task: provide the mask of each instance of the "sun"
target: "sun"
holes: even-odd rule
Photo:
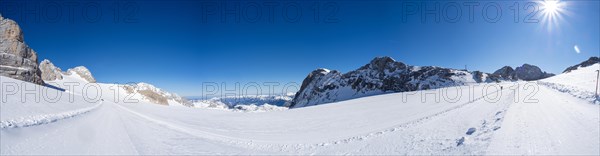
[[[541,11],[541,22],[547,27],[548,31],[552,31],[554,27],[558,27],[559,21],[564,17],[562,17],[565,12],[566,3],[562,1],[558,0],[545,0],[539,2],[539,6]]]
[[[556,15],[556,14],[560,13],[562,5],[562,3],[558,0],[546,0],[541,2],[542,5],[541,8],[544,14]]]

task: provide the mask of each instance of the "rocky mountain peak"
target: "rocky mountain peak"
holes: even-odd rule
[[[35,51],[30,48],[24,41],[23,33],[21,29],[18,24],[14,21],[6,18],[1,17],[0,20],[0,75],[38,84],[43,84],[43,81],[41,77],[41,72],[38,66],[38,57]]]
[[[544,72],[538,67],[534,65],[528,64],[526,63],[521,66],[514,69],[513,68],[509,66],[505,66],[500,69],[496,71],[492,74],[497,75],[506,80],[510,80],[514,81],[519,80],[531,81],[538,80],[554,76],[554,74]]]
[[[339,71],[326,69],[324,68],[321,68],[314,70],[310,73],[309,74],[305,79],[305,81],[303,81],[303,87],[305,83],[320,79],[322,79],[322,77],[325,77],[329,75],[341,75]]]
[[[1,34],[3,39],[8,40],[23,42],[24,42],[23,32],[22,31],[18,24],[14,21],[9,19],[5,19],[3,18],[0,24],[2,25],[1,30],[2,34]]]
[[[371,62],[369,64],[373,65],[377,67],[382,67],[386,65],[391,63],[396,62],[393,58],[386,56],[382,57],[377,57],[371,60]]]
[[[181,104],[185,106],[191,107],[192,103],[188,100],[176,94],[165,91],[150,84],[141,82],[136,84],[130,85],[124,85],[123,88],[129,93],[136,93],[141,95],[142,96],[142,100],[144,100],[151,103],[163,105],[169,105],[169,100],[172,100]]]
[[[42,73],[41,76],[44,81],[50,81],[61,80],[63,79],[62,74],[62,70],[54,65],[53,63],[46,59],[45,59],[40,63],[39,67]]]
[[[499,70],[503,70],[504,72],[504,70],[509,71],[514,71],[514,69],[510,66],[505,66],[503,67]]]
[[[91,83],[95,83],[96,81],[94,77],[92,75],[90,71],[86,67],[82,66],[80,66],[70,69],[68,69],[67,73],[70,74],[74,73],[79,75],[81,77],[87,81]]]
[[[399,69],[405,69],[407,66],[403,63],[395,61],[393,58],[386,56],[382,57],[377,57],[372,60],[371,61],[370,63],[363,66],[364,67],[359,68],[359,70],[370,69],[372,69],[380,72],[384,72],[386,70],[390,70],[388,71],[393,72]]]
[[[575,70],[581,67],[585,67],[590,66],[597,63],[600,63],[600,58],[598,57],[590,57],[589,59],[583,62],[573,66],[569,67],[562,72],[564,73],[571,72],[569,71]]]
[[[505,66],[500,69],[495,71],[493,74],[497,75],[504,79],[513,79],[514,77],[514,69],[512,67],[508,66]]]
[[[427,66],[422,67],[410,66],[404,64],[396,61],[390,57],[377,57],[367,64],[353,71],[342,74],[336,70],[331,71],[323,69],[318,69],[311,72],[304,80],[299,90],[292,101],[290,107],[293,108],[303,107],[338,101],[367,96],[395,92],[414,91],[419,90],[432,89],[450,86],[463,85],[469,83],[492,82],[498,82],[498,77],[486,73],[462,71],[446,68]]]
[[[553,76],[555,74],[549,74],[545,72],[543,72],[539,67],[532,65],[528,64],[524,64],[520,67],[517,67],[515,70],[515,76],[519,79],[527,81],[530,81],[542,79]]]
[[[315,70],[311,73],[316,74],[324,74],[322,75],[327,74],[331,72],[331,70],[323,68],[319,68]],[[334,72],[336,72],[335,70]]]
[[[538,67],[534,65],[532,65],[525,63],[526,64],[521,65],[523,66],[517,67],[517,69],[520,68],[533,69],[538,70],[536,69],[540,69],[540,71],[542,70]]]

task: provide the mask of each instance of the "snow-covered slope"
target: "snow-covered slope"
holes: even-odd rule
[[[583,67],[587,67],[595,64],[600,63],[600,58],[598,57],[590,57],[588,60],[584,61],[583,62],[573,66],[571,66],[566,69],[565,69],[563,73],[567,73],[573,70],[576,70]]]
[[[486,84],[474,84],[421,91],[385,94],[360,98],[311,107],[260,113],[242,113],[205,109],[200,109],[120,102],[116,103],[108,98],[98,104],[80,100],[81,107],[60,104],[38,105],[37,111],[21,111],[11,114],[14,108],[24,110],[33,102],[14,102],[20,95],[8,95],[12,102],[2,104],[1,113],[10,115],[0,121],[30,116],[43,116],[47,114],[60,114],[92,107],[91,111],[45,124],[34,124],[28,127],[6,127],[0,129],[0,154],[6,155],[39,154],[73,154],[148,155],[152,154],[165,155],[265,154],[278,155],[287,154],[314,155],[448,155],[460,154],[477,155],[483,154],[498,155],[546,155],[567,154],[598,155],[600,143],[600,108],[590,102],[533,82],[505,82]],[[3,88],[7,82],[21,82],[1,77]],[[110,86],[101,83],[102,92],[110,92]],[[575,81],[586,82],[589,77],[573,77]],[[52,111],[54,106],[65,107],[61,110]],[[2,90],[3,95],[10,91]],[[566,85],[572,85],[565,80]]]
[[[576,97],[584,99],[588,101],[594,101],[600,105],[600,100],[595,94],[597,85],[596,81],[597,77],[597,70],[600,70],[600,63],[596,63],[584,67],[574,68],[562,74],[546,79],[540,80],[540,84],[544,85],[551,88],[558,90],[562,92],[570,94]]]
[[[70,85],[75,85],[72,89],[75,92],[81,95],[85,90],[94,89],[96,85],[118,87],[123,90],[128,100],[137,100],[149,103],[165,105],[181,105],[191,107],[192,105],[190,101],[174,93],[171,93],[147,83],[125,84],[101,84],[103,83],[94,84],[96,81],[91,72],[84,66],[79,66],[68,70],[64,72],[59,68],[54,66],[49,60],[43,60],[39,67],[42,69],[42,77],[47,85],[50,85],[67,90]],[[115,88],[111,89],[115,91]],[[102,95],[106,97],[106,94]]]
[[[46,87],[35,84],[14,79],[8,77],[0,76],[1,90],[2,95],[0,107],[0,128],[19,127],[25,127],[48,123],[67,118],[87,112],[96,107],[101,102],[89,102],[81,96],[70,94],[67,92],[53,88]]]
[[[469,71],[429,66],[410,66],[395,60],[389,57],[378,57],[373,59],[370,63],[363,66],[356,70],[343,74],[335,70],[319,69],[311,72],[304,80],[290,107],[297,108],[321,104],[386,93],[401,92],[432,89],[453,86],[487,82],[500,82],[499,76],[476,71],[470,72]]]
[[[539,81],[525,82],[473,83],[443,88],[376,95],[309,107],[260,113],[241,113],[208,109],[195,109],[187,107],[167,107],[137,100],[128,95],[124,87],[100,83],[88,83],[84,78],[68,75],[54,83],[81,81],[85,84],[71,88],[52,86],[45,87],[6,77],[0,75],[0,155],[218,155],[424,155],[600,155],[600,106],[582,95],[595,89],[596,70],[600,69],[600,64],[594,64]],[[140,85],[139,88],[148,90],[147,85]],[[94,84],[98,89],[85,88]],[[101,99],[95,98],[97,94],[102,94]],[[68,88],[64,92],[57,88]]]
[[[595,91],[596,87],[596,81],[597,75],[596,71],[600,69],[600,63],[597,63],[586,67],[582,67],[575,70],[573,70],[569,72],[557,75],[557,76],[541,80],[543,82],[555,83],[557,84],[566,85],[579,88],[583,90],[591,92]]]

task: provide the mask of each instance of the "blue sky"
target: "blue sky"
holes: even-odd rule
[[[42,59],[49,59],[58,66],[65,69],[80,65],[88,67],[98,81],[108,83],[147,82],[168,90],[187,96],[197,96],[202,94],[202,82],[214,82],[227,84],[257,82],[300,83],[309,72],[317,68],[329,68],[345,72],[358,68],[377,56],[390,56],[399,61],[412,65],[430,65],[462,69],[466,64],[470,70],[492,72],[506,65],[515,67],[524,63],[534,64],[549,72],[558,73],[568,67],[600,53],[600,3],[596,1],[565,1],[560,3],[560,18],[553,24],[544,21],[542,9],[533,18],[541,20],[536,23],[523,23],[524,18],[533,10],[526,8],[529,1],[482,1],[473,9],[473,23],[469,21],[468,7],[464,5],[466,1],[389,1],[385,0],[365,2],[355,1],[227,1],[223,10],[221,1],[175,1],[163,2],[154,0],[121,2],[109,1],[0,1],[0,13],[18,22],[24,31],[26,41]],[[240,22],[235,21],[236,15],[228,14],[222,15],[220,11],[235,8],[238,3],[240,7]],[[422,7],[434,8],[439,3],[438,14],[421,14]],[[500,18],[494,22],[485,21],[496,17],[495,4],[502,10]],[[519,5],[518,23],[514,21],[514,3]],[[247,20],[256,15],[256,8],[260,9],[261,16],[254,22]],[[452,22],[453,17],[457,17],[456,8],[462,10],[460,18]],[[303,11],[297,20],[292,17],[298,17],[296,9]],[[319,11],[318,18],[315,22],[315,7]],[[578,54],[574,49],[575,44],[581,50]],[[439,23],[434,20],[436,15],[440,17]],[[273,8],[274,14],[269,14],[269,8]],[[484,15],[484,5],[488,8]],[[282,14],[287,10],[287,18]],[[74,14],[68,15],[71,8]]]

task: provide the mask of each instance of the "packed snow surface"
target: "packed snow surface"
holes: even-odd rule
[[[0,129],[0,155],[46,154],[65,154],[138,154],[145,155],[186,154],[206,155],[217,154],[283,154],[322,155],[405,155],[438,155],[461,154],[484,155],[554,155],[559,154],[580,155],[600,155],[600,106],[586,99],[547,85],[549,83],[572,87],[576,90],[591,92],[589,85],[595,82],[594,72],[599,66],[595,65],[537,82],[509,82],[494,84],[475,84],[412,92],[394,93],[367,97],[304,108],[258,113],[242,113],[227,111],[124,102],[112,100],[113,96],[110,86],[100,85],[103,93],[111,93],[98,102],[87,102],[80,93],[66,91],[61,94],[75,94],[74,103],[65,98],[53,103],[30,101],[22,102],[20,93],[14,93],[6,84],[24,84],[17,80],[1,77],[2,89],[1,122],[14,121],[30,117],[35,120],[45,116],[52,117],[63,113],[87,111],[68,117],[59,117],[55,121],[25,126],[5,126]]]

